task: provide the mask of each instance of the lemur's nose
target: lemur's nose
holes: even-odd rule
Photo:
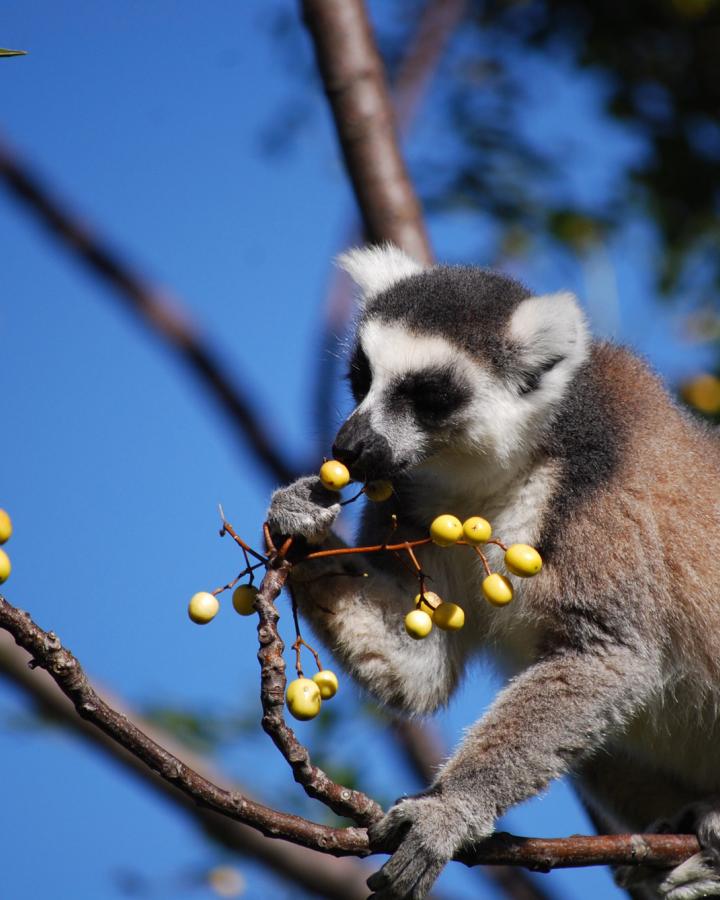
[[[358,460],[362,453],[364,443],[360,442],[351,447],[342,446],[337,443],[333,444],[332,450],[333,458],[348,466],[350,466]]]

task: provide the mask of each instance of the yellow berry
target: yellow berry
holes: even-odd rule
[[[681,394],[685,402],[704,413],[714,415],[720,414],[720,380],[717,376],[706,373],[698,376],[683,385],[681,389]]]
[[[254,605],[254,601],[257,594],[257,588],[248,584],[243,584],[234,589],[232,596],[232,603],[234,608],[237,613],[243,616],[250,616],[255,612]]]
[[[508,548],[504,558],[507,569],[513,574],[522,577],[531,577],[537,574],[542,568],[542,558],[536,549],[526,544],[513,544]]]
[[[207,624],[216,616],[219,610],[219,602],[216,596],[208,592],[198,592],[192,596],[188,606],[188,614],[191,620],[197,624]]]
[[[350,473],[346,466],[337,460],[329,460],[322,465],[319,471],[319,476],[323,484],[328,490],[339,491],[349,483],[350,479]]]
[[[370,482],[365,485],[364,492],[368,499],[374,502],[383,502],[389,499],[393,493],[393,488],[391,482],[383,480]]]
[[[0,548],[0,584],[4,583],[8,578],[11,572],[12,567],[11,564],[10,559],[6,553]]]
[[[452,631],[460,630],[464,626],[465,620],[465,615],[463,609],[459,606],[450,602],[442,602],[435,612],[433,618],[434,625],[443,630]]]
[[[327,700],[335,696],[339,686],[337,676],[330,670],[321,670],[313,676],[312,680],[318,685],[322,699]]]
[[[489,522],[485,519],[477,515],[466,520],[463,524],[463,535],[465,540],[472,545],[476,545],[486,543],[492,535],[492,528]]]
[[[417,594],[415,598],[415,603],[416,607],[423,611],[428,613],[432,617],[435,610],[439,607],[443,600],[435,593],[431,591],[426,591],[422,594]]]
[[[433,542],[439,546],[443,547],[447,547],[457,542],[463,534],[463,526],[459,519],[452,515],[444,514],[435,518],[430,526],[430,536]]]
[[[286,702],[291,715],[298,720],[305,721],[313,718],[319,713],[321,706],[321,689],[313,680],[302,677],[296,679],[289,683],[286,693]]]
[[[12,522],[8,513],[4,509],[0,509],[0,544],[4,544],[11,536],[13,531]]]
[[[503,606],[509,603],[513,597],[513,590],[509,579],[502,575],[494,573],[483,579],[482,588],[483,592],[486,598],[492,605],[499,606]]]
[[[426,612],[416,608],[407,614],[404,621],[405,629],[409,636],[417,640],[425,638],[429,634],[432,629],[432,617]]]

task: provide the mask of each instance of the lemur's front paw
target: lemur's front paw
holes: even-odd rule
[[[680,832],[695,831],[703,851],[694,855],[673,869],[659,885],[660,895],[667,900],[695,900],[702,897],[720,897],[720,803],[717,797],[707,801],[691,805],[680,813],[678,822],[673,824],[674,830]]]
[[[651,833],[696,833],[702,850],[671,870],[661,870],[629,866],[619,867],[615,873],[615,879],[619,886],[626,888],[642,885],[653,888],[662,900],[698,900],[705,897],[720,897],[720,801],[716,798],[703,802],[695,803],[683,809],[675,816],[667,820],[659,820],[651,824],[646,830]]]
[[[444,866],[470,837],[467,825],[467,811],[460,808],[448,797],[437,793],[399,801],[380,821],[371,826],[368,833],[371,845],[394,848],[394,853],[381,869],[368,879],[367,884],[374,891],[370,900],[421,900],[426,896]],[[472,838],[476,840],[492,833],[493,827],[490,821],[486,827],[475,827]]]
[[[285,487],[280,488],[273,493],[267,516],[267,522],[272,535],[301,536],[312,544],[319,544],[327,536],[341,508],[339,502],[338,494],[325,488],[317,476],[306,476]]]

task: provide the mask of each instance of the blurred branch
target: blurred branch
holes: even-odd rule
[[[397,143],[393,108],[385,78],[384,66],[378,52],[362,0],[300,0],[304,21],[312,35],[317,62],[332,111],[345,162],[369,240],[375,242],[390,240],[420,261],[430,259],[431,252],[419,202],[411,183]]]
[[[118,743],[165,781],[202,807],[253,827],[270,837],[278,837],[335,856],[365,856],[373,852],[386,852],[383,847],[370,847],[365,828],[332,828],[264,806],[236,790],[217,785],[141,730],[125,716],[102,699],[92,687],[77,659],[63,647],[55,634],[39,629],[28,614],[16,608],[0,595],[0,627],[8,631],[19,645],[32,655],[31,668],[40,667],[50,674],[60,689],[72,702],[79,716],[95,725],[110,739]],[[700,850],[697,838],[691,835],[614,835],[552,839],[525,838],[500,833],[495,835],[471,850],[458,854],[457,860],[467,865],[502,863],[546,871],[554,868],[612,864],[674,866]],[[281,568],[268,570],[261,589],[271,603],[279,593],[287,572]]]
[[[264,836],[257,830],[197,804],[152,770],[136,756],[92,724],[78,716],[73,705],[47,672],[38,669],[30,671],[27,654],[13,643],[9,634],[0,633],[0,674],[21,689],[35,705],[39,712],[101,750],[179,808],[213,840],[227,849],[266,865],[275,873],[316,895],[333,900],[363,900],[367,895],[365,870],[352,859],[334,859],[304,847]],[[217,781],[217,774],[209,770],[206,761],[190,753],[185,747],[179,746],[172,736],[151,723],[141,721],[137,715],[112,698],[112,706],[122,715],[135,720],[150,737],[177,756],[181,754],[186,763],[210,780]]]
[[[13,196],[25,203],[46,227],[98,277],[115,289],[116,295],[128,309],[135,313],[144,326],[176,353],[219,406],[240,438],[247,443],[256,458],[274,480],[285,482],[292,480],[296,473],[296,466],[278,450],[282,443],[274,439],[256,410],[265,405],[251,400],[246,390],[222,368],[213,349],[174,298],[148,283],[115,254],[106,243],[55,199],[36,176],[0,142],[0,176]]]
[[[426,0],[393,79],[391,101],[395,112],[398,140],[407,136],[447,47],[467,8],[467,0]],[[337,388],[336,372],[338,360],[334,353],[339,337],[345,333],[353,308],[353,293],[349,277],[335,268],[331,274],[325,307],[315,394],[315,414],[320,454],[329,446],[334,425],[332,413],[334,394]],[[362,229],[358,223],[350,223],[343,244],[352,245],[362,242]],[[431,262],[431,251],[428,244],[429,257],[422,261]],[[383,233],[381,237],[391,240],[390,236]]]

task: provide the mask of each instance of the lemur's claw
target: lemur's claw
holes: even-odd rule
[[[367,885],[373,892],[370,900],[422,900],[428,893],[444,866],[452,857],[463,841],[464,836],[458,832],[458,824],[465,822],[444,798],[437,796],[421,796],[400,801],[378,822],[371,826],[369,832],[370,844],[394,849],[394,853],[381,869],[368,878]]]

